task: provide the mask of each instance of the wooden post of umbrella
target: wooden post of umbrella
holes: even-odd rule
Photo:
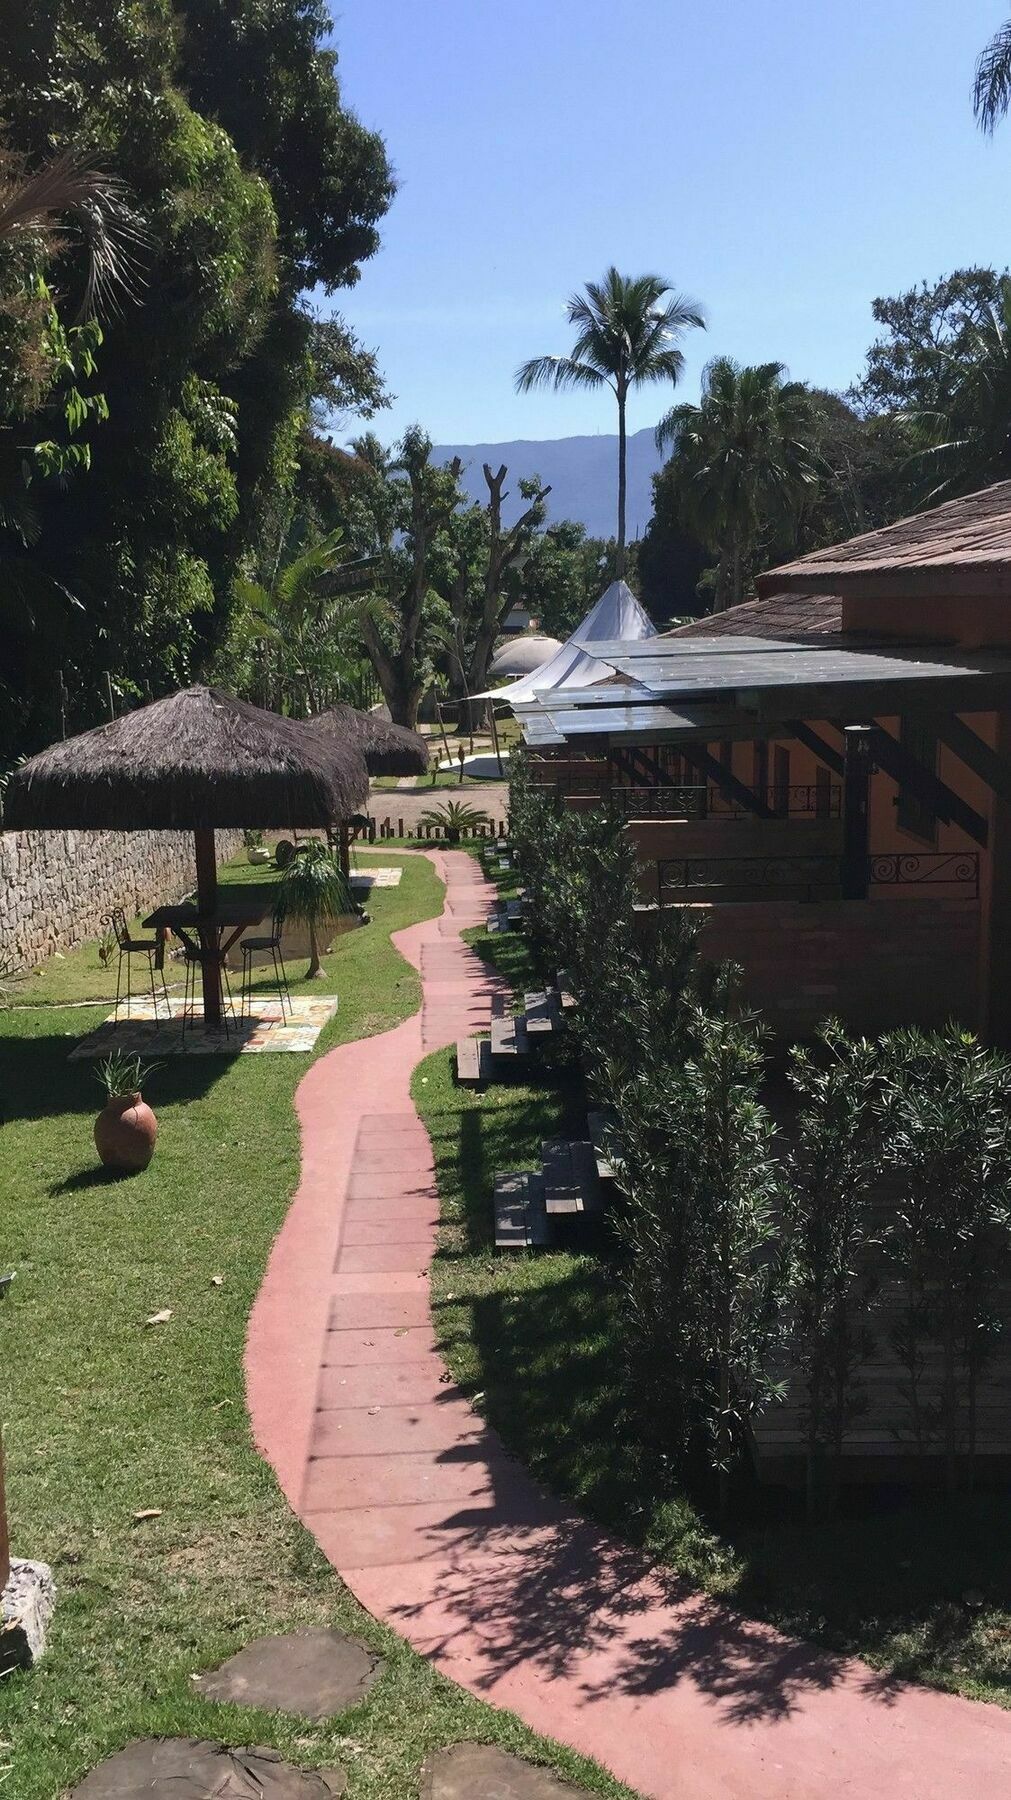
[[[215,834],[212,828],[195,829],[194,835],[197,885],[198,934],[200,938],[204,1027],[217,1028],[222,1019],[222,991],[218,928],[214,921],[217,908],[217,871]]]

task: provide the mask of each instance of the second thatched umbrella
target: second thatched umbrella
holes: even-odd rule
[[[215,689],[193,686],[43,751],[16,771],[7,788],[4,823],[9,829],[190,830],[194,832],[197,885],[197,924],[200,929],[205,1024],[215,1026],[221,1018],[221,975],[216,933],[209,927],[217,909],[215,829],[328,827],[357,810],[367,798],[368,774],[363,753],[349,741],[339,742]]]
[[[358,747],[364,755],[370,775],[403,777],[424,774],[430,765],[427,741],[420,734],[386,720],[374,713],[361,711],[342,703],[318,715],[308,722],[311,729],[336,745],[350,744]]]

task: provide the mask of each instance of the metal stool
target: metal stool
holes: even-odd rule
[[[202,957],[199,946],[193,946],[184,938],[182,944],[184,960],[184,995],[182,1016],[181,1042],[185,1044],[188,1021],[196,1018],[197,985],[202,979]],[[234,1017],[235,1011],[226,962],[221,961],[225,1003],[222,1007],[222,1022],[226,1036],[230,1035],[229,1014]]]
[[[155,979],[155,959],[160,947],[158,938],[132,938],[130,934],[125,912],[122,908],[114,908],[103,923],[112,928],[118,950],[117,987],[114,1018],[118,1021],[122,990],[123,965],[126,960],[126,1017],[131,1017],[132,984],[129,958],[134,954],[146,956],[148,960],[150,989],[155,1018],[158,1018],[158,998]],[[171,1006],[163,971],[161,984],[167,1012],[171,1016]]]
[[[293,1008],[282,948],[282,916],[276,911],[272,914],[270,936],[244,937],[241,941],[243,963],[241,1001],[243,1020],[251,1015],[252,989],[252,959],[255,954],[269,952],[272,958],[283,1022],[286,1016],[293,1017]]]

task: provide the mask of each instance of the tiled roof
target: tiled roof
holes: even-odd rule
[[[757,584],[759,596],[767,597],[789,591],[810,594],[848,592],[856,588],[871,597],[930,594],[1007,596],[1011,600],[1011,481],[1005,481],[891,525],[820,550],[761,575]]]
[[[789,641],[797,641],[837,634],[841,629],[842,604],[839,597],[819,594],[783,594],[772,598],[747,601],[723,612],[705,616],[663,635],[665,639],[690,637],[697,638],[730,635]]]

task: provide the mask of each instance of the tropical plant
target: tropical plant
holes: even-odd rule
[[[96,1079],[110,1100],[140,1093],[148,1078],[162,1065],[158,1063],[142,1064],[139,1055],[115,1051],[99,1063],[94,1071]]]
[[[932,1036],[912,1029],[894,1032],[885,1040],[881,1105],[884,1161],[892,1176],[897,1198],[884,1246],[904,1286],[905,1302],[893,1339],[908,1376],[902,1393],[913,1438],[921,1454],[940,1442],[949,1490],[957,1486],[958,1456],[964,1450],[971,1480],[976,1444],[977,1385],[1002,1324],[996,1295],[1011,1266],[1011,1061],[983,1047],[971,1033],[954,1027]],[[939,1368],[930,1369],[929,1346],[938,1353]],[[925,1392],[925,1376],[934,1374],[933,1393]]]
[[[448,841],[458,841],[463,834],[478,835],[490,829],[492,822],[490,814],[485,810],[464,802],[451,800],[439,807],[428,809],[418,817],[419,830],[441,832]]]
[[[828,1457],[837,1476],[846,1430],[866,1408],[866,1394],[858,1377],[874,1346],[866,1321],[875,1286],[867,1265],[873,1227],[869,1197],[880,1171],[880,1141],[876,1113],[880,1072],[880,1048],[866,1039],[850,1040],[837,1022],[829,1021],[821,1029],[816,1047],[791,1049],[788,1073],[798,1104],[784,1186],[784,1224],[794,1268],[792,1361],[802,1384],[802,1410],[806,1435],[808,1512],[814,1514],[821,1494],[823,1465]]]
[[[525,362],[516,373],[516,386],[522,392],[545,386],[556,390],[610,387],[618,405],[618,441],[617,575],[625,573],[627,424],[627,406],[630,393],[641,385],[662,382],[676,384],[685,366],[680,341],[690,328],[704,328],[705,318],[697,302],[673,291],[669,282],[657,275],[623,276],[612,264],[600,282],[587,283],[583,292],[571,295],[566,308],[568,321],[577,333],[569,355],[543,355]]]
[[[241,610],[237,627],[273,650],[272,669],[260,685],[268,690],[260,695],[265,703],[273,697],[299,715],[319,712],[330,699],[336,700],[341,662],[353,661],[366,618],[379,622],[386,615],[384,601],[370,588],[376,572],[375,559],[346,557],[343,532],[337,528],[316,542],[299,549],[297,532],[288,532],[267,583],[237,578],[233,592]]]
[[[720,611],[741,601],[762,543],[795,517],[818,482],[813,450],[815,430],[810,396],[803,384],[785,381],[783,365],[776,362],[743,368],[728,357],[717,357],[705,368],[700,403],[675,406],[659,424],[656,434],[658,448],[672,448],[670,476],[683,524],[695,533],[717,557],[714,610]]]
[[[325,971],[322,965],[319,938],[324,925],[355,909],[350,886],[335,855],[316,839],[301,844],[284,870],[279,885],[277,915],[280,920],[290,919],[307,925],[309,939],[309,964],[305,979],[316,980],[325,979]]]
[[[1011,103],[1011,20],[1006,20],[984,47],[977,61],[974,86],[974,113],[982,129],[991,134],[998,123],[1005,116]]]
[[[965,332],[956,353],[944,352],[949,377],[935,407],[911,414],[911,424],[922,445],[912,459],[925,484],[925,498],[932,502],[969,492],[1011,475],[1011,276],[998,279],[994,301],[981,307],[979,319]]]

